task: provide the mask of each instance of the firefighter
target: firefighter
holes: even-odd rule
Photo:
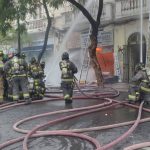
[[[27,58],[26,57],[25,53],[21,53],[21,54],[20,58],[23,59]]]
[[[150,102],[150,81],[146,68],[144,68],[143,71],[145,72],[146,76],[146,78],[145,79],[141,81],[140,86],[141,100],[144,100],[146,104],[149,104]]]
[[[63,91],[64,99],[66,104],[71,104],[72,102],[73,91],[74,85],[74,74],[77,73],[78,69],[77,71],[77,68],[74,63],[69,60],[69,54],[66,52],[65,51],[62,55],[62,60],[59,64],[61,72],[62,72],[61,77],[61,87]]]
[[[4,69],[3,56],[3,51],[0,51],[0,104],[4,103],[3,102],[3,96],[4,92],[3,79]]]
[[[29,75],[34,78],[42,78],[44,75],[44,68],[42,68],[43,66],[37,62],[38,61],[34,58],[36,57],[33,57],[30,62],[29,67]]]
[[[5,72],[3,72],[3,86],[4,90],[3,99],[6,100],[8,99],[8,82],[7,81]],[[3,59],[2,60],[4,64],[5,66],[5,64],[8,60],[8,54],[3,54]]]
[[[25,60],[21,58],[19,54],[15,54],[15,55],[12,59],[11,58],[7,64],[6,69],[7,70],[9,70],[10,78],[10,80],[12,84],[12,93],[13,99],[14,101],[18,101],[20,96],[20,90],[22,91],[23,97],[25,100],[25,104],[30,104],[31,102],[31,100],[29,96],[28,83],[27,73],[28,71],[28,66]]]
[[[6,63],[7,62],[9,58],[8,59],[8,54],[3,54],[3,63]]]
[[[43,60],[40,64],[40,69],[41,67],[40,71],[41,69],[40,73],[41,71],[40,75],[41,73],[40,78],[40,84],[42,89],[42,93],[44,97],[44,95],[46,90],[45,84],[45,80],[44,80],[46,76],[45,75],[44,71],[45,67],[45,62]]]
[[[13,101],[12,88],[11,72],[11,68],[9,67],[10,61],[14,56],[14,53],[9,53],[8,56],[8,58],[6,62],[5,61],[4,70],[5,82],[4,83],[5,87],[4,85],[4,91],[5,99],[11,101]]]
[[[11,68],[6,68],[7,64],[7,61],[4,68],[5,80],[4,86],[5,84],[4,89],[5,91],[4,94],[5,92],[4,96],[5,94],[5,99],[9,101],[13,101],[12,88],[11,72],[11,70],[8,70]]]
[[[12,59],[14,57],[14,53],[9,53],[8,56],[8,60]]]
[[[135,74],[131,80],[131,83],[129,87],[129,93],[128,98],[129,102],[133,102],[134,103],[140,100],[142,100],[142,99],[144,92],[142,91],[143,87],[142,89],[143,84],[141,83],[149,82],[149,81],[146,70],[143,63],[140,63],[136,65],[135,70]]]
[[[45,66],[45,62],[43,60],[40,64],[41,67],[44,73]]]
[[[41,66],[41,64],[40,64],[36,61],[35,57],[33,57],[30,62],[29,69],[29,77],[33,79],[33,84],[31,90],[31,97],[34,99],[42,99],[44,95],[45,91],[45,84],[43,82],[44,75],[44,71]]]

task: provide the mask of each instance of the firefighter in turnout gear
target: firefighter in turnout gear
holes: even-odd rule
[[[40,65],[42,69],[44,74],[45,65],[45,62],[43,60],[40,64]]]
[[[10,64],[10,60],[14,57],[14,54],[12,53],[8,55],[8,59],[5,64],[4,67],[5,82],[4,85],[5,83],[5,88],[4,86],[5,92],[5,98],[10,101],[14,100],[13,99],[12,91],[12,87],[11,72],[11,68],[9,64]]]
[[[0,104],[4,103],[3,102],[3,96],[4,92],[3,79],[4,69],[3,56],[3,51],[0,51]]]
[[[141,100],[139,101],[143,100],[143,97],[146,91],[143,90],[145,89],[149,89],[145,86],[147,86],[147,83],[149,83],[149,81],[146,70],[143,63],[140,63],[136,65],[135,70],[135,74],[131,80],[131,83],[129,87],[129,93],[128,98],[129,102],[133,102],[136,103],[134,102]],[[149,91],[150,93],[150,88]]]
[[[32,80],[33,78],[33,83],[30,90],[30,94],[33,100],[34,99],[42,99],[44,97],[45,91],[45,85],[43,80],[44,76],[44,71],[41,66],[41,64],[40,64],[36,61],[35,57],[33,57],[30,62],[29,67],[29,76]]]
[[[75,67],[74,63],[69,60],[69,54],[66,52],[65,51],[62,55],[62,60],[59,64],[61,72],[62,72],[61,77],[61,87],[63,91],[63,93],[64,99],[66,104],[71,104],[72,102],[73,91],[74,85],[74,74],[78,72],[76,71],[78,71],[76,65]]]
[[[12,88],[12,96],[14,101],[18,101],[20,96],[20,89],[23,95],[24,100],[25,98],[25,104],[30,104],[31,102],[31,100],[29,96],[28,83],[27,73],[28,71],[28,66],[25,60],[21,58],[19,54],[17,54],[7,63],[6,70],[9,70],[10,82],[11,80]]]
[[[7,79],[7,75],[6,77],[7,73],[7,72],[4,71],[3,78],[4,92],[4,97],[3,95],[4,99],[4,100],[8,100],[8,93],[9,85]],[[5,65],[8,61],[9,59],[8,54],[4,54],[3,56],[3,60],[4,66],[5,66]],[[5,68],[5,67],[4,67],[4,68]]]
[[[25,53],[21,53],[20,57],[21,59],[25,59],[26,57]]]
[[[45,66],[45,62],[43,60],[40,64],[41,70],[41,77],[40,75],[41,81],[41,86],[43,90],[42,91],[43,95],[44,95],[46,90],[45,83],[45,77],[46,77],[44,72]]]
[[[8,63],[7,61],[4,67],[5,81],[5,88],[4,86],[5,90],[5,98],[10,101],[14,100],[13,99],[12,90],[12,85],[11,74],[9,68],[7,68],[7,63]]]

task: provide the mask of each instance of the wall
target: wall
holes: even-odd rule
[[[119,66],[115,65],[115,74],[118,75],[118,68],[116,67],[120,67],[120,78],[122,81],[123,73],[122,75],[123,71],[123,55],[120,51],[118,54],[118,49],[120,48],[122,49],[124,45],[128,45],[128,40],[129,36],[136,32],[140,32],[140,20],[137,20],[129,22],[123,24],[115,25],[114,28],[114,43],[115,59],[115,64],[118,64],[118,58],[119,60]],[[148,29],[148,19],[144,19],[143,24],[143,33],[146,39],[146,42],[148,48],[148,31],[147,33]],[[147,51],[149,51],[148,49],[147,47]],[[150,63],[149,61],[148,63]]]

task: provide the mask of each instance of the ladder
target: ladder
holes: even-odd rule
[[[90,58],[89,54],[88,49],[90,42],[90,37],[92,29],[90,24],[89,28],[86,41],[85,42],[85,47],[83,49],[83,56],[84,56],[83,60],[80,74],[79,83],[83,83],[85,84],[87,80],[89,70],[90,64]],[[91,15],[94,16],[95,16],[96,11],[97,9],[96,10],[97,4],[97,0],[93,0],[93,5],[90,11]]]

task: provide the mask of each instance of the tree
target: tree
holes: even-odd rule
[[[92,31],[90,37],[91,42],[89,47],[88,48],[91,61],[92,65],[94,69],[97,80],[97,82],[98,86],[103,85],[103,78],[101,69],[96,56],[96,50],[98,41],[97,40],[98,30],[100,26],[100,19],[102,14],[103,6],[103,0],[98,0],[99,2],[98,7],[98,11],[96,19],[94,19],[90,13],[84,6],[83,3],[84,5],[85,0],[55,0],[55,8],[56,6],[58,7],[60,3],[67,2],[71,3],[74,6],[80,11],[83,13],[83,14],[88,20],[91,25]]]
[[[52,4],[50,3],[54,0],[31,0],[33,1],[29,0],[25,0],[28,7],[27,9],[30,10],[27,12],[31,14],[33,13],[37,14],[36,13],[37,8],[41,7],[42,5],[43,7],[44,8],[47,19],[47,25],[45,33],[44,41],[43,45],[42,50],[39,55],[38,58],[38,62],[40,62],[42,57],[46,50],[47,46],[48,39],[51,26],[51,18],[48,7]]]
[[[5,36],[8,30],[11,29],[12,25],[11,27],[11,24],[15,17],[15,9],[12,4],[12,1],[10,0],[0,0],[0,30],[3,36]]]
[[[52,19],[51,21],[52,17],[51,19],[49,11],[48,9],[48,5],[50,7],[57,8],[63,4],[63,1],[51,0],[42,0],[42,3],[41,3],[43,6],[45,10],[46,15],[48,23],[47,24],[47,28],[46,29],[44,42],[42,50],[39,55],[38,58],[39,63],[41,59],[45,51],[46,51],[48,38],[50,29],[51,27]]]
[[[96,50],[98,41],[97,40],[98,31],[100,24],[100,19],[102,14],[103,6],[103,0],[99,0],[98,11],[96,20],[92,17],[88,10],[82,5],[76,1],[74,0],[66,0],[69,2],[73,5],[77,7],[83,14],[88,20],[90,22],[92,29],[91,36],[90,34],[91,44],[88,49],[89,49],[89,53],[91,60],[92,65],[94,69],[97,80],[97,83],[99,87],[102,83],[103,85],[103,78],[101,69],[96,56]]]
[[[45,51],[46,51],[48,38],[51,25],[51,18],[49,13],[48,8],[47,6],[48,2],[47,0],[42,0],[43,7],[44,7],[47,18],[47,28],[46,29],[44,42],[42,50],[39,55],[38,57],[38,61],[39,63],[41,59]]]
[[[17,28],[16,30],[18,34],[18,51],[20,54],[21,50],[21,40],[20,36],[26,31],[25,25],[24,23],[20,24],[20,21],[24,22],[26,15],[30,12],[34,13],[34,8],[30,7],[29,6],[27,3],[28,0],[0,0],[0,32],[1,32],[3,37],[8,36],[10,31],[14,28],[15,23],[13,22],[17,21]]]
[[[0,30],[3,36],[6,36],[7,32],[12,28],[12,24],[16,19],[17,17],[18,29],[17,27],[18,35],[18,47],[20,50],[20,38],[21,28],[22,28],[19,21],[21,20],[24,21],[27,15],[30,14],[35,14],[36,16],[36,11],[39,6],[40,8],[42,4],[44,7],[48,22],[47,24],[47,28],[46,29],[44,42],[42,50],[38,57],[38,61],[40,61],[43,55],[46,50],[49,33],[51,25],[51,18],[48,9],[48,5],[52,0],[17,0],[0,0]]]
[[[40,61],[46,49],[49,32],[51,25],[51,18],[48,9],[48,5],[51,7],[57,8],[65,2],[69,2],[70,3],[82,12],[83,14],[88,20],[91,25],[92,29],[91,35],[90,37],[91,43],[88,49],[89,49],[89,53],[91,60],[92,65],[94,69],[97,80],[98,85],[101,85],[103,82],[103,78],[100,66],[99,65],[96,55],[97,39],[98,31],[100,24],[100,19],[102,14],[103,6],[103,0],[97,0],[99,1],[97,17],[98,18],[94,19],[88,10],[84,7],[83,2],[84,0],[18,0],[19,6],[21,11],[20,14],[20,18],[23,20],[27,14],[28,13],[36,13],[36,8],[40,6],[41,5],[43,5],[47,16],[48,21],[43,48],[41,53],[39,54],[38,61]],[[6,32],[4,31],[7,31],[11,26],[12,21],[15,20],[16,16],[18,11],[14,5],[13,0],[0,0],[0,29],[4,35]]]

